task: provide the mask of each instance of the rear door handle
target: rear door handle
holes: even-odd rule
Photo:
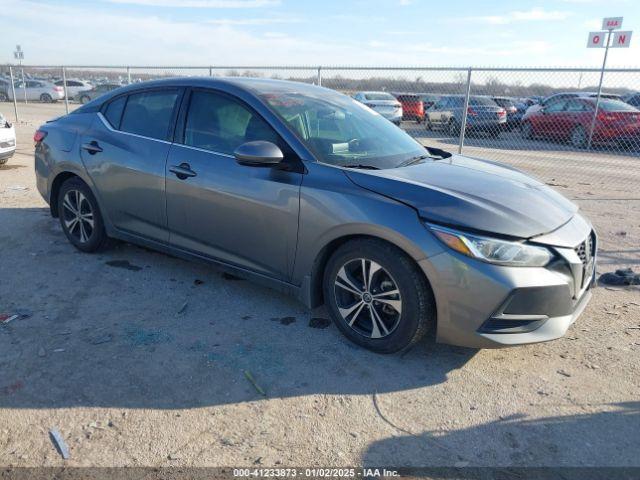
[[[180,179],[183,180],[189,177],[193,177],[197,176],[197,172],[193,171],[188,163],[182,163],[179,165],[174,165],[170,166],[169,171],[174,174]]]
[[[81,148],[85,150],[90,154],[92,155],[96,153],[102,152],[103,150],[99,145],[97,141],[96,142],[95,140],[88,143],[83,144]]]

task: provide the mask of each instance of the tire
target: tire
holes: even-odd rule
[[[81,97],[80,95],[79,101],[81,104],[85,104],[89,102],[91,99],[90,97],[86,95],[82,95]]]
[[[9,100],[8,94],[4,92],[0,92],[0,102],[8,102]]]
[[[53,101],[53,99],[50,94],[44,93],[40,95],[40,101],[44,103],[52,103]]]
[[[570,138],[571,143],[573,147],[581,149],[586,147],[588,140],[586,132],[584,128],[580,124],[572,130]]]
[[[379,240],[367,239],[349,241],[337,249],[327,263],[323,280],[324,299],[330,314],[338,329],[351,341],[367,349],[380,353],[393,353],[409,348],[421,339],[436,322],[435,303],[432,292],[424,276],[412,259],[396,247]],[[363,262],[367,275],[368,286],[364,286]],[[384,293],[396,290],[398,294]]]
[[[58,192],[58,214],[61,226],[68,240],[79,250],[87,253],[96,252],[106,247],[108,240],[104,226],[103,219],[96,200],[90,189],[83,181],[76,177],[66,180]],[[81,205],[79,210],[82,214],[82,221],[79,221],[77,204]]]
[[[460,135],[460,127],[455,120],[456,119],[451,119],[448,124],[448,134],[451,136],[455,137]]]
[[[533,128],[530,122],[523,122],[521,126],[521,130],[522,138],[527,139],[533,139]]]
[[[428,131],[432,131],[433,129],[431,123],[428,118],[425,118],[424,122],[425,128]]]
[[[7,158],[0,159],[0,166],[5,165],[11,157],[5,157]]]

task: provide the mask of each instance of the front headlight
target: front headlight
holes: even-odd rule
[[[466,256],[490,263],[508,266],[542,267],[548,264],[554,256],[547,248],[519,242],[506,241],[498,239],[479,236],[442,227],[428,224],[429,229],[445,244],[454,250]]]

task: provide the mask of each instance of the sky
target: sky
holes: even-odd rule
[[[640,0],[557,0],[551,1],[415,0],[110,0],[3,0],[0,12],[0,63],[12,62],[15,45],[20,44],[25,53],[25,64],[70,65],[274,65],[447,66],[551,66],[600,67],[603,50],[586,48],[588,31],[600,30],[602,16],[624,16],[623,30],[636,30],[630,49],[615,49],[610,52],[608,66],[640,67]]]

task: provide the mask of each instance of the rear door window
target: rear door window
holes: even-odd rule
[[[122,131],[147,137],[163,140],[167,140],[178,96],[178,89],[172,89],[170,90],[148,91],[129,95],[121,120],[119,129]]]

